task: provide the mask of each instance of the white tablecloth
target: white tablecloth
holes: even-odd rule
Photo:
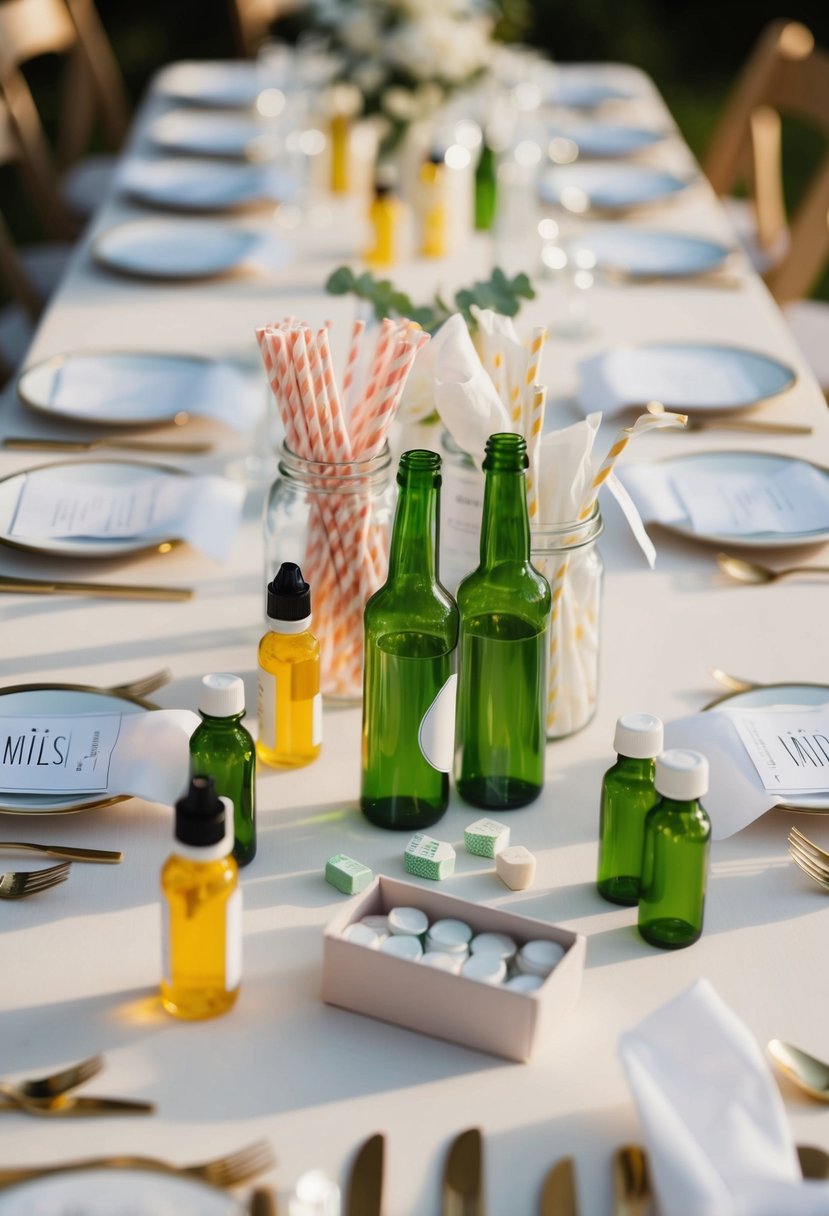
[[[344,1180],[355,1147],[377,1129],[388,1134],[387,1216],[436,1216],[440,1173],[450,1138],[465,1126],[480,1125],[485,1135],[489,1210],[497,1216],[534,1212],[543,1175],[558,1156],[575,1155],[583,1214],[609,1212],[611,1149],[641,1135],[616,1055],[618,1034],[703,974],[763,1042],[775,1035],[826,1056],[829,971],[824,965],[827,898],[788,861],[784,837],[794,821],[827,844],[824,821],[775,811],[713,850],[704,936],[693,948],[672,953],[654,951],[637,936],[635,911],[605,904],[595,892],[599,786],[612,755],[613,723],[624,710],[648,710],[666,719],[693,711],[718,695],[707,669],[715,665],[762,681],[825,680],[826,593],[808,582],[749,588],[725,582],[708,547],[657,532],[658,566],[650,573],[624,525],[608,506],[601,550],[607,567],[600,709],[585,732],[547,748],[547,787],[538,803],[508,815],[513,838],[538,854],[535,888],[510,894],[482,861],[463,854],[446,892],[519,910],[588,935],[587,963],[580,1005],[539,1058],[529,1065],[510,1064],[323,1005],[319,998],[322,928],[343,899],[321,878],[326,857],[342,850],[387,875],[402,876],[403,836],[374,830],[358,814],[359,709],[326,709],[323,758],[297,772],[261,771],[258,784],[259,853],[242,877],[245,905],[243,990],[232,1015],[214,1022],[181,1025],[164,1016],[156,997],[160,968],[159,869],[171,846],[170,811],[136,801],[58,819],[2,819],[5,837],[124,849],[121,867],[74,866],[69,883],[40,898],[1,906],[0,1075],[33,1073],[102,1050],[107,1070],[93,1090],[157,1101],[155,1118],[45,1123],[5,1113],[0,1165],[125,1149],[185,1160],[216,1154],[266,1136],[280,1160],[270,1180],[282,1189],[315,1165]],[[233,558],[220,567],[186,550],[106,567],[108,577],[195,585],[193,602],[169,605],[4,596],[0,601],[0,676],[4,683],[56,680],[108,685],[169,664],[176,678],[154,698],[163,706],[193,707],[202,673],[228,670],[244,675],[252,706],[262,601],[261,495],[252,494]],[[321,293],[328,270],[357,250],[353,206],[333,204],[331,226],[296,235],[296,260],[273,275],[175,286],[129,281],[95,268],[87,251],[97,232],[141,211],[111,197],[104,202],[38,332],[28,362],[78,348],[186,351],[235,359],[257,374],[253,327],[290,312],[316,323],[334,319],[335,361],[343,359],[353,304]],[[613,342],[692,338],[748,345],[794,364],[799,383],[759,415],[814,425],[812,438],[660,433],[637,442],[636,458],[684,451],[752,448],[826,459],[829,428],[825,403],[762,283],[739,268],[740,289],[692,284],[594,287],[587,334],[577,340],[553,335],[544,359],[553,421],[571,417],[575,361]],[[702,179],[646,219],[661,226],[730,238],[723,211]],[[487,245],[479,241],[444,263],[399,268],[394,275],[417,300],[436,286],[458,287],[486,268]],[[829,1116],[785,1088],[796,1139],[829,1147]],[[55,428],[22,410],[9,391],[1,415],[3,433],[55,433]],[[634,80],[643,94],[631,116],[668,121],[651,83],[629,69],[610,69],[610,77]],[[559,288],[542,283],[539,298],[523,310],[519,328],[556,321]],[[454,798],[436,833],[460,846],[463,826],[480,814]],[[648,154],[648,162],[694,169],[685,145],[675,138]],[[46,573],[37,558],[3,550],[1,572]],[[202,470],[221,469],[241,448],[229,438],[219,453],[190,463]],[[41,462],[27,453],[1,453],[0,475]],[[261,212],[226,222],[266,232],[273,217]],[[54,575],[91,576],[99,567],[55,562]],[[141,125],[164,104],[151,96],[138,121],[132,149],[140,145]]]

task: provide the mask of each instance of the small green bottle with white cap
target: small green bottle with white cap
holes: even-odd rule
[[[697,751],[674,749],[663,753],[656,761],[655,788],[659,799],[648,813],[645,822],[638,923],[639,933],[650,944],[666,949],[676,949],[691,945],[701,937],[711,831],[710,819],[698,800],[708,791],[709,768],[707,759]]]
[[[663,748],[663,725],[659,718],[645,713],[629,713],[617,720],[614,741],[617,761],[604,775],[601,793],[597,888],[600,894],[610,902],[630,906],[638,903],[645,817],[657,799],[654,788],[655,760]]]
[[[230,799],[233,807],[234,827],[233,855],[239,866],[247,865],[256,854],[255,784],[255,746],[253,738],[241,722],[245,712],[245,692],[242,678],[225,672],[203,676],[198,708],[202,721],[190,738],[190,776],[208,776],[213,778],[218,796]]]

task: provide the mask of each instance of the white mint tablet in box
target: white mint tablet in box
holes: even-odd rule
[[[399,1026],[511,1060],[526,1061],[558,1037],[563,1020],[576,1004],[583,972],[586,941],[580,934],[500,908],[477,904],[443,892],[440,888],[381,877],[334,916],[324,934],[322,997],[328,1003]],[[445,968],[446,963],[432,963],[428,952],[417,963],[385,953],[388,942],[405,939],[406,935],[389,936],[379,949],[366,949],[343,939],[347,926],[367,917],[388,916],[401,907],[420,910],[429,926],[444,920],[462,921],[472,929],[475,939],[495,935],[514,944],[547,941],[563,954],[555,968],[535,991],[522,991],[524,984],[509,988],[506,983],[471,982]],[[496,970],[505,960],[493,951]],[[409,937],[418,949],[418,937]]]

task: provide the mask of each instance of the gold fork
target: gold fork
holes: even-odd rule
[[[65,862],[41,870],[22,872],[7,872],[0,875],[0,899],[13,900],[23,898],[50,888],[66,880],[69,876],[71,863]]]
[[[276,1164],[270,1147],[265,1141],[260,1141],[227,1155],[200,1163],[178,1166],[158,1158],[126,1155],[82,1159],[53,1165],[0,1169],[0,1187],[63,1171],[113,1167],[120,1168],[137,1168],[185,1175],[200,1179],[220,1188],[225,1188],[244,1182]]]
[[[790,840],[788,851],[796,865],[808,876],[825,889],[829,891],[829,871],[821,865],[820,861],[801,846]]]
[[[815,860],[823,863],[829,867],[829,853],[818,846],[795,827],[792,827],[789,833],[788,842],[799,845],[803,848],[808,850],[815,856]]]
[[[101,1071],[104,1062],[102,1055],[96,1055],[55,1073],[39,1078],[29,1079],[16,1083],[4,1082],[5,1090],[15,1089],[21,1097],[33,1099],[51,1099],[78,1087]]]

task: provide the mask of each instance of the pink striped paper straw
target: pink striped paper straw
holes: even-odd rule
[[[354,323],[342,384],[342,403],[346,411],[351,409],[351,392],[361,347],[361,341],[365,326],[365,321],[357,319]]]

